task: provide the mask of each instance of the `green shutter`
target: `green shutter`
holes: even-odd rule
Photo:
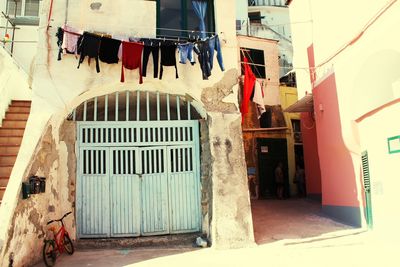
[[[368,152],[364,151],[361,158],[362,160],[363,180],[365,195],[366,204],[365,211],[366,221],[369,228],[373,227],[372,209],[371,194],[371,190],[370,173],[369,169]]]

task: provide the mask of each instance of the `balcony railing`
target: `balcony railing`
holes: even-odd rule
[[[283,0],[248,0],[248,6],[271,6],[286,7],[285,2],[287,1]]]

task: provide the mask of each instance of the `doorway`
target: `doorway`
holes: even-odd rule
[[[287,144],[287,140],[285,139],[261,138],[257,140],[258,155],[259,177],[259,194],[260,198],[268,199],[277,197],[276,192],[275,169],[280,161],[283,165],[284,178],[285,176],[284,185],[284,198],[288,198],[290,195],[288,173],[288,165]]]

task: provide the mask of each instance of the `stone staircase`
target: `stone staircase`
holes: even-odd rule
[[[26,124],[30,113],[31,101],[13,100],[10,105],[0,128],[0,205],[13,167],[21,144]]]

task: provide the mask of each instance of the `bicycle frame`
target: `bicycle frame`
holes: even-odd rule
[[[67,216],[73,212],[68,212],[65,214],[60,219],[48,221],[47,225],[57,222],[61,225],[59,229],[57,229],[57,226],[53,225],[50,226],[49,229],[53,233],[53,237],[50,239],[45,239],[42,254],[43,252],[43,259],[46,266],[50,267],[54,265],[57,257],[63,253],[64,251],[71,255],[74,253],[74,249],[73,244],[66,229],[64,225],[63,219]]]
[[[63,224],[58,231],[57,233],[53,232],[54,234],[54,238],[56,246],[56,249],[60,254],[64,252],[64,237],[67,233]]]
[[[55,244],[55,250],[59,252],[59,254],[61,254],[65,251],[64,244],[64,238],[66,234],[69,238],[69,235],[65,228],[63,221],[64,218],[70,214],[71,214],[71,212],[67,212],[61,219],[56,220],[52,220],[47,223],[48,224],[55,223],[53,222],[58,222],[62,225],[56,233],[56,227],[51,225],[50,230],[53,232]]]

